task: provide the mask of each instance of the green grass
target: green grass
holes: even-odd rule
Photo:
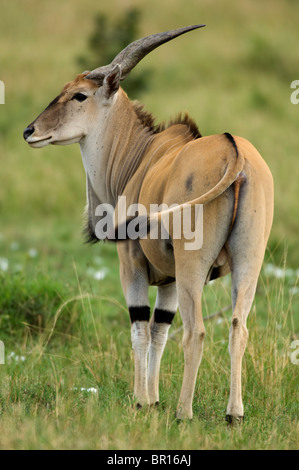
[[[119,281],[116,247],[105,243],[90,247],[82,243],[82,213],[85,202],[85,177],[78,146],[50,147],[36,151],[26,146],[22,139],[22,131],[76,74],[76,58],[83,53],[99,4],[93,0],[65,2],[32,0],[15,5],[7,0],[3,0],[0,22],[0,79],[6,84],[6,105],[0,105],[0,212],[0,338],[6,346],[6,364],[0,366],[0,449],[295,449],[298,445],[298,367],[290,362],[291,342],[298,337],[298,271],[299,265],[298,220],[299,177],[297,128],[299,107],[290,103],[290,83],[299,77],[297,53],[299,3],[291,0],[225,2],[189,0],[187,9],[179,0],[160,2],[131,1],[143,9],[142,35],[196,23],[206,23],[207,27],[160,48],[145,59],[138,67],[152,68],[151,87],[140,99],[161,121],[187,108],[204,135],[227,131],[248,138],[259,150],[271,168],[275,183],[275,217],[265,264],[248,324],[250,335],[243,367],[244,397],[246,419],[242,428],[228,429],[224,421],[229,389],[229,371],[228,336],[231,312],[206,323],[207,331],[204,355],[197,382],[194,403],[194,420],[190,423],[176,423],[175,412],[183,373],[183,355],[180,331],[167,344],[161,371],[161,403],[159,408],[136,410],[133,404],[133,367],[129,319]],[[226,278],[205,288],[203,301],[205,316],[230,304],[230,279]],[[113,0],[101,6],[114,17],[126,8],[126,2]],[[182,326],[178,314],[170,333]],[[156,290],[151,288],[150,297],[153,306]],[[81,389],[96,388],[97,393]],[[280,271],[271,268],[271,264],[280,267]]]
[[[0,448],[25,449],[233,449],[295,449],[298,441],[298,368],[290,360],[290,346],[298,329],[298,320],[293,317],[299,306],[296,271],[288,270],[281,279],[266,265],[260,280],[256,298],[248,324],[250,336],[243,366],[244,399],[246,419],[242,429],[227,429],[224,419],[229,390],[230,361],[228,351],[228,336],[231,312],[206,322],[207,334],[204,354],[195,391],[193,423],[176,423],[175,412],[183,373],[183,354],[181,342],[180,317],[176,317],[162,362],[159,408],[136,410],[133,397],[133,361],[130,339],[129,317],[119,285],[115,247],[107,244],[100,246],[100,257],[95,246],[90,248],[88,265],[84,247],[72,250],[72,255],[65,253],[65,246],[73,246],[69,241],[60,244],[53,242],[53,265],[46,266],[44,250],[49,244],[36,240],[37,257],[28,258],[28,246],[20,244],[17,249],[13,243],[8,270],[1,275],[0,305],[1,335],[6,347],[6,364],[0,367]],[[230,304],[230,280],[226,278],[206,287],[203,300],[205,316]],[[100,271],[106,275],[100,282],[94,278]],[[153,287],[149,293],[153,306],[155,291]],[[59,271],[54,263],[61,262]],[[97,389],[95,394],[87,389]]]

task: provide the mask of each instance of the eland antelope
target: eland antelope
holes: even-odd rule
[[[117,244],[120,266],[120,277],[130,317],[132,346],[134,351],[135,373],[134,392],[137,406],[152,405],[159,403],[159,376],[160,364],[169,329],[178,307],[183,325],[184,374],[177,410],[178,419],[192,418],[192,404],[196,379],[202,356],[205,334],[201,301],[204,284],[231,272],[232,284],[232,320],[229,337],[229,351],[231,359],[231,375],[230,394],[226,415],[229,423],[241,422],[244,416],[241,387],[241,365],[248,335],[246,321],[253,301],[273,218],[273,180],[267,165],[253,145],[243,138],[225,134],[202,137],[194,121],[187,115],[181,115],[167,125],[155,125],[152,115],[146,112],[140,104],[130,101],[120,84],[143,57],[160,45],[180,35],[205,25],[196,25],[146,37],[133,42],[117,55],[111,64],[80,74],[72,81],[66,84],[59,95],[48,106],[24,131],[24,138],[31,147],[40,148],[50,144],[65,145],[79,142],[86,175],[87,193],[87,231],[90,241],[96,241],[97,208],[101,203],[110,204],[117,212],[119,196],[126,196],[129,204],[141,203],[148,209],[151,204],[172,206],[175,202],[181,209],[186,203],[203,204],[203,242],[200,249],[190,251],[185,249],[185,236],[175,239],[169,228],[169,239],[144,237],[129,239]],[[157,286],[157,296],[153,314],[150,319],[148,292],[149,285]],[[156,219],[161,222],[163,211],[158,211]]]

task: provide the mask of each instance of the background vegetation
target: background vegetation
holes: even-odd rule
[[[0,153],[1,165],[0,188],[0,338],[6,345],[6,364],[0,367],[0,448],[197,449],[296,448],[298,441],[298,367],[290,362],[290,343],[298,337],[299,290],[297,285],[299,272],[298,215],[298,106],[292,105],[290,83],[298,77],[298,24],[299,4],[294,0],[227,1],[203,0],[130,1],[114,0],[100,4],[96,1],[2,0],[0,23],[0,78],[6,85],[6,104],[0,106]],[[114,21],[136,5],[141,11],[139,36],[196,23],[206,23],[207,27],[159,48],[138,65],[136,75],[151,71],[149,87],[137,96],[159,120],[165,120],[186,109],[196,120],[203,135],[227,132],[245,137],[256,146],[271,168],[275,182],[275,220],[254,306],[249,321],[250,338],[244,362],[244,395],[246,420],[242,429],[229,430],[223,420],[228,393],[229,375],[228,334],[231,311],[207,324],[207,338],[194,401],[195,418],[192,423],[176,423],[174,414],[182,378],[183,358],[180,332],[167,345],[161,373],[161,407],[138,411],[132,406],[133,370],[128,316],[118,278],[118,263],[114,245],[87,247],[82,244],[82,211],[85,204],[85,177],[78,146],[31,149],[22,140],[22,131],[60,91],[63,85],[79,73],[77,57],[91,57],[88,43],[98,11]],[[204,309],[206,316],[230,304],[230,280],[226,278],[207,287],[204,296]],[[181,326],[178,314],[171,333]],[[150,289],[152,305],[156,290]]]
[[[117,55],[122,50],[128,45],[140,37],[139,28],[141,14],[141,10],[135,7],[133,7],[119,14],[117,18],[112,21],[109,14],[105,13],[99,13],[95,16],[94,23],[94,28],[88,39],[87,46],[87,51],[84,51],[84,55],[78,57],[78,65],[81,70],[92,70],[100,66],[98,64],[110,64]],[[122,82],[122,86],[129,95],[137,96],[149,86],[151,75],[150,70],[146,69],[130,75]]]

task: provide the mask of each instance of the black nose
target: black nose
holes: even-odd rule
[[[23,136],[26,141],[27,139],[34,131],[35,130],[33,126],[29,127],[27,127],[24,131]]]

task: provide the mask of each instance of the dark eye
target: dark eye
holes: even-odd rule
[[[82,102],[87,99],[87,96],[81,93],[78,93],[74,95],[72,99],[74,99],[80,102]]]

